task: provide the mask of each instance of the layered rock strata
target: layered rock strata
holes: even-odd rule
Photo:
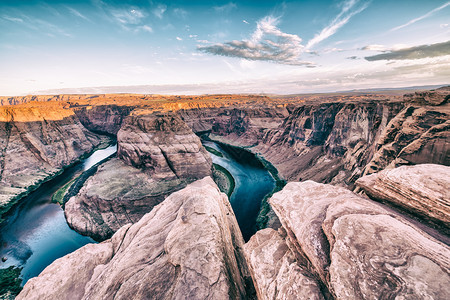
[[[252,288],[246,285],[245,280],[249,276],[242,250],[243,240],[231,207],[225,194],[221,193],[210,177],[188,185],[182,190],[174,193],[135,224],[128,224],[116,232],[112,238],[99,244],[90,244],[56,261],[46,268],[39,276],[28,281],[23,290],[16,299],[208,299],[248,299],[252,296],[246,292]]]
[[[97,240],[103,240],[110,237],[113,233],[126,224],[136,222],[169,194],[184,187],[189,183],[212,174],[212,162],[210,156],[202,146],[200,140],[182,120],[175,115],[153,115],[128,116],[117,135],[118,149],[117,157],[102,165],[93,176],[86,181],[85,185],[76,196],[71,198],[65,205],[65,215],[70,226],[82,234],[88,235]]]
[[[285,254],[281,251],[273,251],[281,244],[280,239],[272,229],[258,232],[245,247],[246,255],[249,259],[250,271],[257,274],[253,278],[258,294],[273,294],[274,279],[279,277],[288,278],[298,275],[298,268],[309,271],[311,277],[326,287],[322,292],[322,296],[344,299],[426,298],[433,299],[447,299],[450,295],[447,287],[450,283],[450,247],[432,237],[397,213],[381,205],[359,196],[344,188],[307,181],[300,183],[288,183],[282,191],[275,194],[270,201],[287,235],[284,240],[296,262],[287,274],[285,268],[278,267],[279,263],[265,269],[258,261],[271,261]]]
[[[66,109],[63,104],[57,103],[45,108],[38,106],[4,107],[0,108],[0,213],[5,213],[16,200],[41,183],[62,171],[62,169],[73,163],[91,151],[106,139],[87,130],[80,122],[76,115],[70,109]]]
[[[413,166],[404,166],[393,169],[385,170],[371,175],[365,176],[357,180],[356,184],[368,195],[373,199],[384,201],[386,203],[401,207],[406,211],[417,214],[423,219],[430,220],[439,224],[442,224],[444,228],[450,228],[450,167],[441,165],[431,164],[422,164]]]

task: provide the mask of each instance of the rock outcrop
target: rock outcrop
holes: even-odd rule
[[[97,173],[87,180],[84,187],[80,191],[77,196],[71,198],[65,205],[65,215],[70,226],[80,233],[90,236],[99,241],[111,237],[113,233],[126,224],[136,222],[169,194],[184,187],[189,183],[212,174],[212,162],[210,156],[202,146],[200,140],[182,120],[175,115],[154,115],[134,115],[127,117],[117,135],[118,149],[118,158],[114,158],[97,169]]]
[[[37,105],[28,105],[17,107],[0,107],[0,215],[6,211],[22,196],[44,181],[58,174],[62,169],[78,160],[82,156],[88,153],[106,139],[86,130],[72,110],[65,108],[62,103],[43,106]]]
[[[209,299],[251,299],[251,280],[248,287],[244,279],[249,277],[242,249],[243,240],[231,207],[225,194],[221,193],[209,177],[189,185],[182,190],[172,194],[137,223],[127,225],[118,230],[111,239],[99,244],[90,244],[56,261],[49,266],[37,277],[29,280],[16,299]]]
[[[272,292],[274,285],[274,278],[282,277],[287,278],[297,276],[299,267],[312,275],[307,278],[316,280],[322,287],[322,296],[340,299],[381,299],[394,298],[447,299],[450,295],[447,287],[450,283],[449,267],[450,259],[450,247],[426,233],[413,223],[392,210],[382,205],[361,197],[344,188],[307,181],[300,183],[288,183],[283,190],[273,195],[270,202],[279,218],[287,236],[280,242],[280,236],[270,229],[256,234],[245,247],[246,255],[250,259],[249,264],[255,285],[259,294]],[[281,260],[269,268],[255,262],[270,261],[286,255],[282,242],[285,242],[295,259],[295,263],[291,262],[289,271],[279,267]],[[306,285],[307,290],[312,285]]]
[[[356,183],[363,191],[373,199],[398,206],[409,212],[419,215],[421,219],[424,219],[444,225],[444,228],[450,228],[450,167],[441,165],[429,164],[422,164],[413,166],[403,166],[398,168],[386,170],[370,175],[358,179]]]

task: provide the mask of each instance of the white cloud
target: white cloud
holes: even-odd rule
[[[23,23],[24,21],[23,19],[15,17],[11,17],[6,15],[3,15],[2,18],[9,21],[17,23]]]
[[[447,28],[449,25],[450,24],[440,24],[440,28]]]
[[[115,19],[117,21],[122,25],[135,25],[140,24],[142,20],[145,16],[143,12],[136,8],[132,8],[132,9],[111,10],[111,14]]]
[[[248,24],[249,24],[249,22],[245,20],[242,20],[243,23]]]
[[[173,8],[173,13],[178,17],[184,19],[187,17],[188,13],[187,11],[181,8],[175,8],[174,10]]]
[[[176,38],[178,41],[182,41],[183,39],[182,38],[177,36]]]
[[[167,6],[163,4],[158,5],[154,10],[153,8],[152,12],[153,14],[160,19],[162,19],[167,9]]]
[[[66,7],[72,15],[76,16],[85,20],[89,21],[89,19],[85,16],[82,14],[77,10],[71,7],[67,6]]]
[[[348,0],[343,3],[341,12],[335,17],[329,25],[323,28],[321,32],[317,34],[307,43],[306,48],[309,49],[317,44],[333,35],[343,26],[348,23],[349,20],[355,15],[361,12],[366,9],[370,2],[360,2],[360,0]]]
[[[368,45],[362,48],[361,49],[361,50],[378,51],[387,51],[390,49],[386,47],[387,46],[376,44],[372,44],[374,45]]]
[[[406,23],[402,25],[393,28],[389,31],[395,31],[413,24],[432,15],[437,12],[447,7],[448,6],[450,6],[450,2],[447,2],[441,6],[436,8],[425,14],[417,18],[413,19]]]
[[[238,41],[234,41],[207,46],[198,46],[198,50],[212,54],[233,57],[244,58],[250,60],[268,61],[282,64],[293,65],[302,65],[313,66],[313,63],[300,60],[300,55],[305,47],[301,44],[302,40],[299,36],[282,32],[277,26],[279,19],[271,16],[267,16],[257,22],[257,27],[249,40]]]
[[[143,31],[147,32],[152,33],[153,31],[152,27],[151,27],[147,25],[143,25],[143,26],[138,27]]]
[[[214,6],[213,8],[216,12],[221,13],[228,13],[232,10],[237,8],[237,5],[235,3],[231,2],[228,2],[230,3],[220,6]]]

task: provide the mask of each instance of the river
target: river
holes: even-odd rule
[[[38,275],[47,266],[57,259],[89,243],[95,242],[90,238],[81,235],[69,228],[65,219],[63,210],[59,204],[52,203],[51,197],[59,188],[76,176],[102,160],[116,153],[118,147],[114,145],[104,149],[98,150],[81,162],[65,170],[63,174],[45,183],[29,195],[21,200],[19,205],[12,209],[5,217],[5,221],[0,228],[0,257],[8,259],[4,262],[0,262],[0,268],[5,268],[12,265],[24,267],[21,273],[24,285],[30,278]]]
[[[13,265],[23,267],[22,276],[24,285],[30,278],[37,276],[47,266],[57,259],[89,243],[95,242],[91,238],[83,236],[68,227],[63,210],[59,204],[52,203],[51,198],[56,191],[76,176],[102,160],[116,153],[118,147],[114,145],[102,150],[98,150],[81,162],[65,170],[63,174],[45,183],[25,198],[5,216],[5,221],[0,228],[0,257],[8,259],[4,262],[0,262],[0,268],[5,268]],[[222,153],[223,157],[211,154],[214,163],[220,165],[229,171],[235,180],[235,188],[230,198],[230,202],[232,206],[244,238],[246,242],[256,231],[255,224],[263,197],[274,189],[275,182],[271,175],[259,162],[253,154],[234,148],[227,147],[210,141],[203,141],[204,145],[211,147]],[[241,158],[237,153],[244,154]]]
[[[235,180],[235,188],[230,198],[230,202],[242,233],[246,242],[256,231],[256,221],[260,208],[262,199],[275,188],[275,181],[271,175],[253,154],[247,151],[234,147],[226,146],[226,147],[211,141],[203,141],[203,145],[213,148],[223,154],[223,158],[210,152],[213,162],[228,170]],[[229,151],[233,148],[233,152]],[[242,155],[235,155],[240,153]]]

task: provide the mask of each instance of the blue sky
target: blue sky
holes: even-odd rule
[[[450,1],[430,0],[371,0],[239,1],[109,1],[105,0],[65,1],[34,1],[0,0],[0,95],[23,95],[40,91],[51,92],[134,91],[132,86],[145,86],[144,91],[150,93],[217,93],[221,92],[286,93],[317,92],[379,87],[394,87],[450,83]],[[86,89],[86,87],[101,87],[96,89]]]

